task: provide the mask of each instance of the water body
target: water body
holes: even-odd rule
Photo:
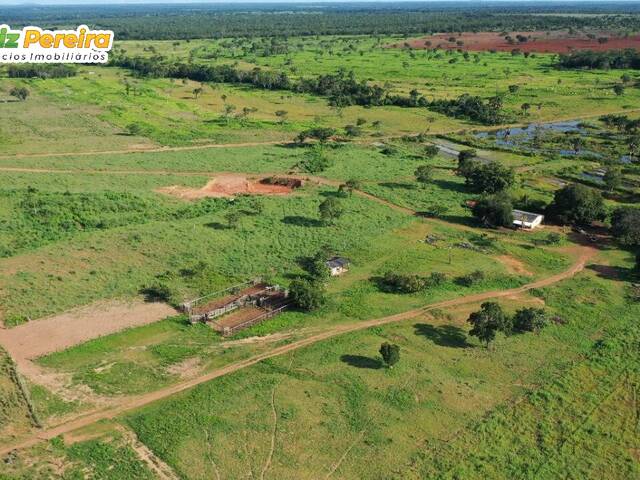
[[[587,133],[587,129],[581,126],[582,121],[578,120],[544,123],[536,123],[530,124],[525,127],[515,127],[488,132],[478,132],[474,136],[480,139],[493,140],[496,145],[507,148],[516,148],[531,152],[541,152],[551,154],[558,154],[562,156],[571,156],[590,157],[596,159],[602,158],[604,156],[597,152],[582,149],[577,151],[568,149],[561,149],[537,148],[530,145],[530,143],[535,137],[537,133],[543,135],[550,132],[557,133],[573,133],[584,135]],[[627,155],[622,155],[619,160],[622,163],[627,164],[632,163],[633,159]]]

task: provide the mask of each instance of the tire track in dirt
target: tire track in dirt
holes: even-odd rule
[[[27,448],[45,440],[49,440],[59,435],[72,432],[102,420],[112,419],[122,414],[185,391],[201,384],[246,368],[268,359],[341,335],[383,325],[395,323],[415,318],[429,311],[515,295],[537,288],[548,286],[569,278],[583,270],[586,264],[597,252],[596,248],[591,246],[574,246],[571,250],[578,255],[575,263],[568,269],[560,273],[516,288],[499,291],[489,291],[438,302],[390,316],[354,323],[338,325],[325,331],[237,362],[230,364],[189,380],[152,392],[125,399],[120,405],[87,413],[75,419],[40,431],[22,441],[0,448],[0,455],[5,455],[13,450]]]

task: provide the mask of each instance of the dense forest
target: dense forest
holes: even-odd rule
[[[414,35],[434,32],[541,30],[595,28],[620,31],[640,30],[640,17],[624,15],[640,12],[640,5],[620,2],[590,4],[571,2],[561,3],[529,2],[520,4],[456,2],[408,2],[404,3],[370,2],[356,3],[323,3],[305,4],[267,3],[163,5],[41,6],[1,7],[0,14],[4,21],[15,27],[30,23],[49,28],[76,26],[80,23],[114,30],[118,39],[165,39],[280,36],[285,32],[290,36],[336,34],[397,34]],[[600,15],[564,15],[575,11]]]
[[[585,69],[640,69],[640,53],[634,49],[627,49],[625,50],[611,50],[602,52],[590,51],[576,51],[566,55],[561,55],[557,64],[559,68],[566,69],[584,68]]]

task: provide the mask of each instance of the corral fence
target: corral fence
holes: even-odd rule
[[[222,327],[216,324],[217,330],[221,332],[224,337],[232,335],[238,331],[247,328],[277,315],[289,307],[291,303],[287,303],[274,310],[269,310],[262,314],[254,318],[249,319],[239,324],[232,326],[233,327],[227,326]]]
[[[198,312],[199,308],[206,306],[207,301],[210,301],[216,298],[238,294],[244,289],[253,286],[259,285],[263,280],[259,277],[232,286],[225,289],[219,290],[197,298],[184,303],[180,306],[182,311],[186,313],[192,323],[213,318],[236,309],[240,306],[242,306],[232,299],[229,303],[217,307],[208,312]]]

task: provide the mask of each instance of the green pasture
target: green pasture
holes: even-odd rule
[[[568,472],[581,472],[583,478],[597,478],[601,471],[620,479],[638,472],[631,455],[636,443],[627,425],[607,423],[606,416],[589,416],[590,408],[608,397],[610,388],[616,388],[620,372],[634,364],[627,346],[638,333],[634,321],[639,311],[622,299],[620,286],[589,273],[536,293],[566,324],[550,326],[539,335],[529,334],[501,338],[493,350],[487,350],[467,337],[463,315],[431,317],[344,336],[306,348],[291,355],[275,358],[128,415],[126,419],[145,443],[186,478],[201,478],[215,474],[209,456],[224,475],[239,476],[261,470],[268,455],[273,427],[276,432],[271,471],[277,477],[317,478],[326,475],[347,451],[336,473],[342,478],[377,478],[382,474],[389,478],[474,478],[523,476],[527,478],[552,478]],[[382,367],[376,351],[383,340],[401,345],[401,362],[391,370]],[[595,438],[608,454],[592,458],[589,443],[595,430],[622,428],[624,437],[608,437],[605,430]],[[529,452],[514,462],[507,453],[515,449]],[[586,381],[589,375],[606,375],[607,382]],[[520,306],[518,301],[504,303],[510,311]],[[633,416],[626,408],[619,414]],[[563,447],[565,437],[572,446]]]

